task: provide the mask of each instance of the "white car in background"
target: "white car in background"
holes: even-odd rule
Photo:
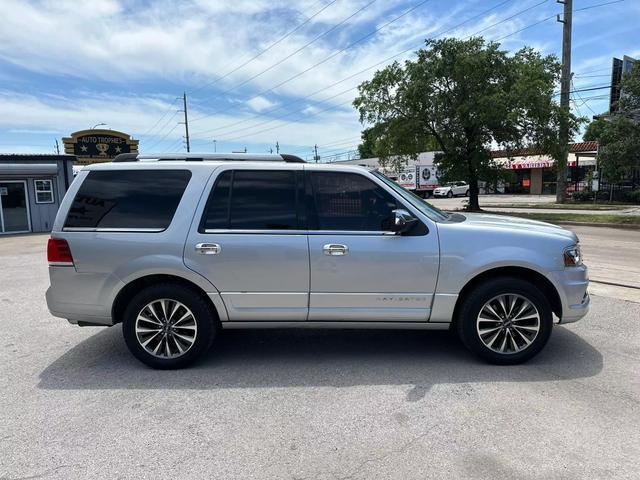
[[[435,189],[433,192],[434,197],[446,197],[451,198],[458,195],[465,196],[469,196],[469,186],[466,182],[462,181],[458,181],[449,183],[441,187]]]

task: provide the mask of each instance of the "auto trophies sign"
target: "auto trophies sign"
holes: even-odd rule
[[[65,149],[65,153],[75,155],[78,159],[77,163],[82,165],[100,162],[110,161],[116,156],[121,153],[137,153],[139,141],[131,138],[130,135],[118,131],[105,129],[92,129],[72,133],[70,137],[63,138]]]

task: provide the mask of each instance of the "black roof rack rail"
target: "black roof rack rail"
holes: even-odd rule
[[[112,161],[113,162],[127,162],[138,161],[138,154],[136,153],[123,153],[116,155]]]
[[[201,162],[206,160],[217,161],[283,161],[287,163],[307,163],[303,159],[297,156],[288,154],[270,155],[264,155],[256,154],[254,159],[252,154],[175,154],[141,155],[137,153],[122,153],[113,158],[112,162],[137,162],[141,160],[172,161],[197,161]]]
[[[282,157],[285,162],[290,163],[306,163],[306,161],[299,157],[294,155],[286,154],[281,154]]]

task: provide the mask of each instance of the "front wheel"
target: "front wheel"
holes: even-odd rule
[[[532,284],[522,279],[505,277],[491,280],[483,283],[474,289],[463,301],[456,320],[459,334],[462,341],[472,352],[491,363],[500,364],[516,364],[526,361],[539,353],[548,341],[553,325],[551,308],[545,296]]]
[[[448,199],[449,198],[452,198],[453,197],[453,193],[452,190],[449,190],[447,194]]]
[[[469,197],[469,190],[468,188],[465,192],[465,197]]]
[[[194,291],[181,285],[167,283],[149,286],[133,297],[125,311],[123,321],[123,334],[128,348],[137,359],[151,367],[159,369],[175,369],[185,367],[193,362],[210,347],[217,329],[217,320],[214,313],[205,299]]]

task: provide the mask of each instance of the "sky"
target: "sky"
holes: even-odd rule
[[[426,38],[483,36],[488,40],[497,40],[510,52],[528,45],[545,54],[561,55],[562,25],[554,18],[564,8],[554,0],[79,0],[2,0],[2,27],[0,31],[0,153],[54,153],[55,143],[72,132],[97,126],[125,132],[140,140],[141,153],[185,151],[182,96],[186,92],[192,152],[246,151],[263,154],[276,149],[311,159],[315,144],[323,161],[352,156],[363,129],[352,103],[359,84],[392,61],[412,59]],[[572,64],[574,90],[599,87],[609,84],[612,57],[640,57],[640,0],[574,0]],[[588,117],[608,110],[608,89],[595,89],[572,94],[573,112]]]

